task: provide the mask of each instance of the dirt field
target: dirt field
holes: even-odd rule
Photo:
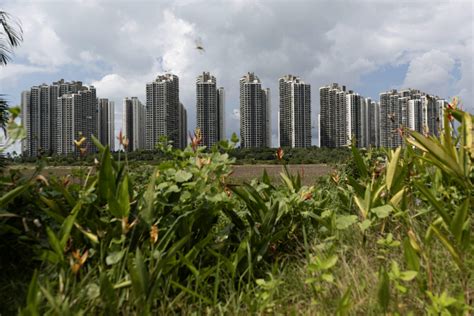
[[[231,177],[234,183],[250,182],[254,178],[262,176],[265,168],[274,183],[280,183],[280,174],[283,170],[282,165],[234,165],[234,172]],[[302,176],[303,183],[307,185],[312,185],[318,177],[328,174],[333,170],[329,165],[323,164],[304,164],[302,165],[289,165],[290,172],[294,173],[299,172]],[[57,176],[64,176],[69,174],[73,171],[78,172],[81,167],[71,166],[50,166],[43,169],[42,174],[46,176],[54,175]],[[8,168],[20,170],[25,174],[31,174],[34,170],[34,165],[18,165],[16,166],[11,166]]]
[[[264,170],[266,170],[272,181],[276,183],[280,181],[280,174],[283,170],[282,165],[234,165],[234,172],[231,176],[236,183],[240,183],[251,180],[254,178],[262,176]],[[289,169],[291,173],[299,172],[302,176],[303,183],[307,185],[312,185],[318,177],[331,173],[332,169],[329,165],[323,164],[305,164],[301,165],[289,165]]]

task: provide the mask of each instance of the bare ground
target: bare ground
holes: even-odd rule
[[[257,165],[234,165],[233,168],[234,172],[231,176],[232,182],[237,183],[250,182],[252,179],[261,177],[265,169],[273,183],[279,183],[280,179],[280,173],[283,172],[283,165],[271,165],[259,164]],[[292,174],[299,172],[302,177],[303,184],[308,185],[314,184],[317,178],[328,174],[332,172],[333,168],[326,164],[303,164],[299,165],[287,165]],[[82,169],[82,171],[88,173],[85,168],[77,166],[48,166],[43,169],[41,173],[46,176],[50,176],[54,175],[59,177],[68,175],[72,172],[77,172]],[[13,169],[21,171],[23,174],[28,175],[33,173],[34,169],[34,165],[23,165],[8,166],[8,169]]]
[[[264,170],[266,170],[271,180],[276,183],[280,180],[280,173],[283,172],[283,166],[279,165],[234,165],[234,172],[231,177],[236,183],[240,183],[252,180],[253,178],[262,177]],[[329,165],[323,164],[303,164],[299,165],[288,165],[289,172],[295,175],[298,171],[302,177],[303,184],[308,185],[314,184],[317,178],[331,173],[333,169]]]

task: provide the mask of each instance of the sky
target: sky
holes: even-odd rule
[[[286,74],[297,75],[312,86],[313,145],[317,143],[317,115],[319,111],[319,88],[335,81],[364,96],[378,100],[381,92],[391,89],[414,88],[448,99],[458,95],[466,110],[474,114],[473,95],[473,60],[474,8],[471,0],[445,1],[426,0],[410,1],[363,0],[357,1],[247,0],[115,1],[76,0],[60,1],[21,1],[2,0],[0,7],[22,22],[24,42],[15,51],[12,62],[0,69],[0,93],[5,94],[11,105],[19,104],[21,91],[42,83],[50,83],[62,78],[68,81],[77,80],[96,87],[98,96],[115,101],[115,134],[122,128],[122,101],[125,96],[137,96],[145,104],[145,85],[167,71],[176,74],[180,81],[180,98],[188,112],[188,129],[193,130],[196,124],[196,106],[195,79],[202,71],[209,71],[226,90],[225,123],[227,137],[234,132],[239,135],[239,79],[247,72],[253,72],[262,80],[262,87],[271,89],[272,129],[272,146],[278,146],[277,117],[279,102],[278,79]],[[202,45],[204,51],[195,48]]]

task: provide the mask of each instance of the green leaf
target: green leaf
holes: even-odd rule
[[[106,264],[109,265],[113,265],[121,261],[125,253],[125,249],[120,250],[122,251],[116,251],[109,254],[106,258]]]
[[[389,163],[387,169],[386,179],[386,183],[388,190],[390,190],[392,186],[395,174],[398,166],[398,162],[401,150],[401,147],[399,147],[394,151],[392,153],[392,158]]]
[[[126,172],[120,184],[117,199],[117,200],[120,206],[120,213],[121,217],[128,217],[130,209],[130,205],[129,188],[128,184],[129,184],[128,174]]]
[[[175,177],[175,181],[179,183],[184,182],[185,182],[191,179],[193,175],[190,173],[184,170],[180,170],[176,172]]]
[[[446,225],[450,225],[451,221],[449,216],[441,203],[437,201],[436,197],[432,194],[432,192],[428,189],[424,183],[416,182],[414,183],[417,189],[427,198],[429,203],[443,219]]]
[[[462,117],[461,130],[461,145],[459,149],[460,153],[460,160],[463,169],[465,177],[469,177],[471,169],[471,160],[470,155],[471,149],[473,145],[473,136],[472,121],[470,113],[465,112]]]
[[[0,218],[6,218],[15,217],[19,217],[18,215],[4,211],[0,210]]]
[[[382,206],[381,206],[371,209],[371,212],[375,214],[378,218],[382,219],[388,217],[393,210],[393,207],[390,205],[384,205]]]
[[[31,183],[26,183],[11,190],[5,194],[2,195],[2,197],[0,197],[0,208],[3,208],[10,202],[18,196],[19,196],[29,188],[30,184]]]
[[[416,277],[418,273],[417,271],[412,271],[408,270],[400,273],[399,278],[404,281],[410,281],[414,279]]]
[[[386,268],[381,267],[379,274],[378,298],[378,302],[384,312],[387,312],[389,303],[390,301],[390,282],[388,274],[385,269]]]
[[[356,147],[355,144],[352,144],[351,148],[353,155],[354,159],[356,163],[357,168],[362,178],[366,178],[368,175],[367,167],[366,166],[363,158],[359,151]]]
[[[363,219],[366,219],[368,214],[367,207],[365,200],[364,200],[359,197],[355,195],[354,196],[354,200],[359,209]]]
[[[362,222],[358,224],[362,232],[363,232],[367,229],[369,228],[372,223],[371,220],[367,219]]]
[[[108,145],[106,146],[103,153],[99,173],[99,179],[98,183],[99,193],[99,197],[103,200],[108,201],[113,198],[114,193],[116,189],[115,179],[113,171],[111,157]]]
[[[390,200],[390,202],[393,206],[398,207],[400,202],[402,199],[404,195],[405,191],[405,187],[404,187],[398,191],[398,192],[394,194]]]
[[[39,289],[38,284],[38,272],[39,271],[35,270],[31,281],[28,288],[27,299],[27,305],[26,309],[28,310],[29,315],[35,316],[40,315],[38,308]]]
[[[155,187],[158,171],[157,167],[152,173],[142,200],[143,201],[142,206],[140,210],[140,216],[150,227],[153,223],[153,209],[155,197]]]
[[[460,269],[463,266],[462,261],[460,257],[460,255],[456,249],[451,243],[446,236],[437,229],[434,225],[430,225],[429,231],[431,231],[435,233],[435,234],[441,242],[451,255],[458,266]]]
[[[456,160],[455,157],[452,157],[449,152],[444,149],[440,144],[433,140],[423,136],[417,132],[411,130],[410,135],[417,141],[415,142],[411,141],[411,139],[407,138],[408,142],[422,150],[430,154],[430,161],[445,171],[455,176],[455,177],[464,178],[464,174]]]
[[[74,224],[80,209],[81,209],[83,203],[79,202],[78,202],[71,212],[70,215],[67,216],[62,225],[60,233],[60,244],[62,249],[64,249],[70,236],[70,233]]]
[[[91,135],[92,142],[94,143],[94,144],[98,149],[100,153],[103,153],[105,151],[106,147],[102,145],[100,141],[95,137],[93,136],[95,135]]]
[[[339,258],[335,255],[333,255],[321,261],[320,265],[320,269],[323,270],[327,270],[331,268],[337,263],[338,259]]]
[[[339,316],[348,315],[351,308],[351,287],[348,287],[341,299],[339,300],[336,312],[336,315]]]
[[[408,268],[415,271],[419,271],[420,265],[418,256],[411,244],[409,238],[405,238],[403,242],[404,256],[407,263]]]
[[[74,226],[92,242],[96,244],[100,243],[99,242],[98,236],[95,234],[91,233],[91,232],[86,230],[76,222],[75,221]]]
[[[212,301],[209,299],[188,288],[183,286],[180,284],[172,280],[170,281],[173,286],[177,287],[183,291],[202,300],[203,301],[207,304],[210,305],[212,305]]]
[[[103,303],[105,306],[105,314],[108,315],[116,315],[117,313],[117,305],[118,307],[117,298],[114,289],[108,278],[106,273],[101,273],[100,282],[100,293],[101,299]]]
[[[332,274],[324,273],[321,276],[322,280],[323,280],[329,283],[333,283],[334,281],[334,276]]]
[[[63,249],[65,248],[62,248],[60,242],[53,231],[48,227],[46,227],[46,230],[48,238],[49,243],[54,252],[57,254],[61,261],[63,260]]]
[[[450,229],[456,240],[458,244],[461,244],[461,240],[463,231],[463,229],[466,219],[468,215],[468,212],[470,201],[469,197],[465,199],[463,204],[457,207],[456,211],[452,220],[450,224]]]
[[[357,216],[353,215],[345,215],[343,216],[337,216],[336,219],[336,228],[340,230],[342,230],[346,229],[353,224],[357,222]]]
[[[305,280],[305,284],[311,284],[317,282],[319,282],[319,279],[314,277],[310,277],[312,278],[306,278]]]
[[[137,298],[141,298],[142,299],[146,297],[149,283],[149,277],[147,269],[146,269],[143,257],[139,248],[137,248],[135,259],[135,263],[133,267],[130,268],[130,275],[132,283],[132,287]]]

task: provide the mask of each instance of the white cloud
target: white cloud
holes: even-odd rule
[[[451,83],[454,79],[452,73],[456,61],[447,53],[436,49],[425,53],[413,59],[410,63],[404,82],[404,86],[407,87],[417,88],[430,93],[444,95],[449,94]]]
[[[0,80],[13,80],[16,82],[23,76],[24,76],[36,73],[46,73],[54,71],[54,69],[48,67],[40,66],[34,66],[22,64],[9,63],[7,67],[3,67],[0,73]]]
[[[22,56],[28,60],[30,64],[41,66],[58,66],[63,65],[71,61],[67,51],[66,43],[60,38],[51,24],[50,18],[47,12],[43,12],[34,5],[27,5],[18,12],[18,17],[22,23],[23,33],[23,41],[17,51],[18,56]]]

